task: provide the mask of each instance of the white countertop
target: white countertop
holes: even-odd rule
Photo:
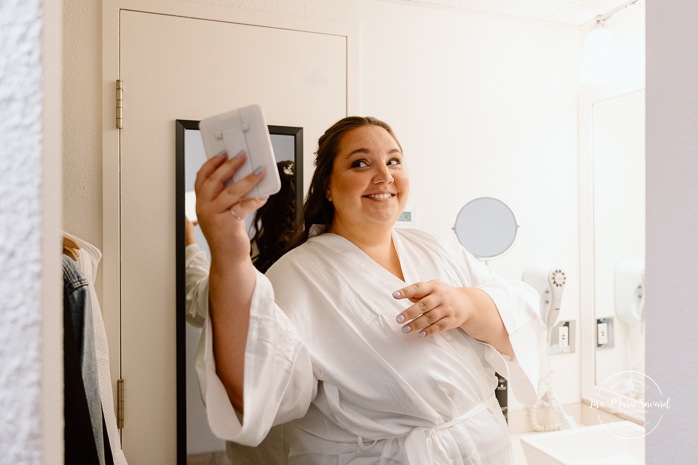
[[[509,412],[508,417],[509,430],[511,434],[512,446],[516,465],[537,465],[527,463],[521,444],[520,437],[529,434],[537,434],[531,429],[529,421],[527,408]],[[622,419],[607,412],[582,403],[576,404],[568,404],[563,406],[565,413],[569,415],[581,426],[589,426],[612,421],[618,421]]]

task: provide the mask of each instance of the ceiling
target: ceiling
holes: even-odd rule
[[[509,16],[532,20],[552,22],[577,26],[582,26],[592,22],[597,15],[603,15],[628,4],[629,0],[403,0],[409,3],[475,12]]]

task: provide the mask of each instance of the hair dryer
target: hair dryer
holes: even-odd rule
[[[547,329],[552,328],[558,319],[560,311],[562,296],[566,282],[566,277],[564,272],[560,269],[545,263],[537,263],[528,266],[525,270],[523,276],[523,281],[532,286],[540,294],[540,316]]]

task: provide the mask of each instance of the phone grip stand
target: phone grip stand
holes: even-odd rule
[[[247,198],[272,195],[279,191],[281,186],[268,128],[265,122],[261,109],[258,105],[251,105],[201,120],[199,125],[207,157],[212,157],[225,151],[229,157],[234,157],[244,151],[246,155],[245,164],[238,169],[227,185],[240,180],[261,167],[265,173],[264,178],[246,194]]]

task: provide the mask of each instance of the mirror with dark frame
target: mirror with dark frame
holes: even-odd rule
[[[214,435],[209,428],[205,410],[201,397],[195,366],[196,353],[201,329],[187,323],[185,316],[186,310],[186,253],[185,232],[186,218],[195,223],[195,198],[193,192],[196,173],[206,159],[198,121],[177,119],[176,124],[176,204],[177,316],[176,320],[177,354],[177,465],[186,465],[189,459],[209,455],[218,463],[225,463],[225,442]],[[302,127],[274,126],[268,126],[279,172],[282,177],[282,190],[270,198],[265,205],[280,204],[278,211],[300,224],[302,216],[303,186],[303,131]],[[253,244],[253,260],[258,269],[267,270],[270,260],[263,258],[266,238],[257,234],[266,220],[261,216],[250,215],[246,220],[251,239],[256,238],[260,245]],[[198,247],[211,257],[204,237],[199,228],[194,227],[194,236]],[[296,200],[283,199],[289,195]],[[267,210],[270,215],[278,214]]]

